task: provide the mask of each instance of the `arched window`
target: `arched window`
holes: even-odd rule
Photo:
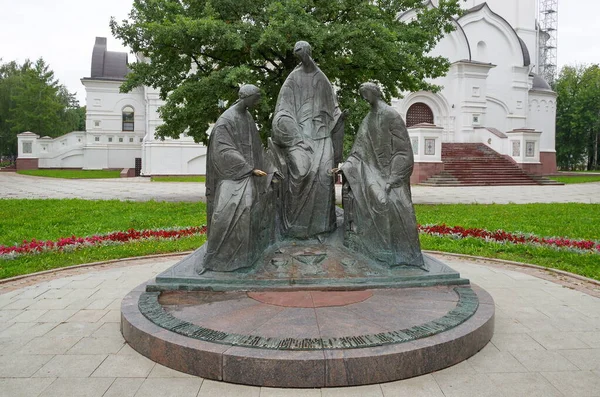
[[[122,113],[122,131],[134,131],[134,110],[131,106],[127,106],[123,108]]]
[[[407,128],[421,123],[425,123],[434,124],[434,118],[432,110],[426,104],[422,103],[415,103],[409,107],[406,118],[406,122]]]
[[[487,46],[485,42],[484,41],[480,41],[477,45],[477,61],[484,62],[488,62]]]

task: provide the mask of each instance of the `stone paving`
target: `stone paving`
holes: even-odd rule
[[[134,178],[90,180],[75,180],[37,177],[21,175],[14,173],[0,173],[0,198],[53,198],[112,199],[142,201],[152,200],[163,201],[185,201],[192,202],[204,200],[204,183],[158,182],[152,182],[147,178],[140,177]],[[414,204],[471,203],[502,203],[546,203],[557,202],[600,203],[600,182],[598,183],[575,184],[560,186],[502,186],[480,187],[444,187],[412,186]],[[338,200],[340,196],[341,186],[337,185]]]
[[[246,397],[305,396],[336,397],[367,396],[600,396],[600,299],[523,272],[487,266],[480,262],[446,256],[441,258],[473,282],[483,287],[494,297],[496,305],[495,334],[490,344],[477,354],[466,361],[441,371],[408,380],[360,387],[321,389],[276,389],[235,385],[192,377],[156,364],[132,350],[122,338],[119,329],[121,298],[133,288],[176,262],[177,257],[134,260],[102,269],[82,269],[75,275],[61,275],[30,285],[22,281],[0,285],[0,396],[242,396]]]

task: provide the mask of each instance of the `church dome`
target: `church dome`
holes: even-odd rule
[[[532,74],[533,76],[532,90],[545,91],[552,91],[551,87],[545,79],[540,76],[536,74]]]

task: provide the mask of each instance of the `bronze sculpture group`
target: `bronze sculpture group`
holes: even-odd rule
[[[344,246],[387,266],[409,266],[424,267],[409,184],[414,162],[412,149],[404,121],[396,110],[384,102],[379,87],[373,83],[365,83],[359,89],[360,94],[372,107],[362,122],[350,155],[341,166],[344,122],[347,113],[341,111],[332,85],[311,57],[311,46],[302,40],[295,44],[294,52],[301,62],[287,78],[279,93],[273,119],[272,134],[268,153],[262,146],[255,123],[248,110],[260,101],[260,90],[251,84],[240,87],[239,100],[223,113],[214,125],[208,145],[206,190],[208,230],[207,248],[203,266],[205,270],[224,272],[252,266],[276,240],[314,240],[317,245],[338,227],[336,217],[334,175],[343,172]]]

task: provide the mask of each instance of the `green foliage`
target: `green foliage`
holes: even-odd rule
[[[455,253],[514,261],[533,264],[540,266],[562,270],[598,280],[600,280],[599,254],[589,253],[581,253],[564,250],[558,250],[550,248],[524,245],[494,243],[472,238],[456,240],[450,238],[425,235],[420,235],[422,249]]]
[[[120,171],[106,170],[69,170],[65,169],[61,170],[47,169],[37,169],[35,170],[22,170],[17,172],[20,174],[34,176],[69,179],[93,179],[116,178],[120,178]]]
[[[600,169],[599,153],[600,145],[600,68],[598,64],[589,66],[567,66],[562,69],[559,77],[555,84],[555,90],[558,94],[557,103],[556,143],[557,159],[558,167],[564,170],[583,169],[593,170]]]
[[[0,279],[26,274],[70,266],[108,260],[174,252],[191,251],[202,245],[206,239],[206,235],[201,235],[172,240],[158,240],[138,241],[121,245],[113,245],[84,248],[72,251],[43,253],[36,255],[29,255],[18,257],[12,260],[0,260]]]
[[[500,229],[510,232],[532,233],[544,237],[566,237],[574,239],[587,239],[600,240],[600,204],[553,203],[549,204],[473,204],[415,205],[417,220],[420,224],[439,224],[444,223],[451,226],[462,226],[468,228],[484,228],[490,230],[496,230]]]
[[[60,85],[44,60],[40,58],[35,63],[27,60],[21,65],[13,61],[5,64],[0,64],[0,156],[16,157],[17,151],[17,134],[29,131],[45,136],[55,137],[74,130],[85,130],[85,109],[79,107],[78,103],[73,94],[69,93],[64,86]]]
[[[565,184],[591,183],[596,182],[600,182],[600,175],[569,175],[567,176],[552,176],[551,179],[561,182]]]
[[[152,176],[151,181],[154,182],[205,182],[205,176]]]
[[[73,235],[86,236],[130,229],[153,229],[204,225],[206,220],[206,205],[202,203],[136,202],[72,200],[26,200],[0,199],[0,244],[9,245],[32,239],[51,240]],[[511,232],[533,233],[545,237],[559,236],[575,239],[589,239],[600,240],[600,204],[534,204],[522,205],[511,204],[503,205],[415,205],[419,223],[425,224],[429,223],[455,225],[493,230],[502,229]],[[524,262],[561,269],[600,280],[600,262],[597,254],[586,254],[540,247],[494,243],[471,238],[456,240],[450,238],[421,235],[420,239],[423,249],[444,251]],[[205,240],[205,236],[195,236],[178,240],[138,242],[112,246],[88,248],[71,252],[21,256],[13,260],[0,260],[0,278],[89,262],[160,253],[191,250],[200,246]]]
[[[185,132],[199,142],[207,142],[206,130],[222,111],[218,103],[233,103],[237,98],[237,88],[244,83],[250,83],[262,88],[263,100],[256,112],[256,119],[264,139],[270,134],[272,114],[281,84],[298,63],[292,52],[295,41],[306,40],[312,45],[314,59],[336,87],[341,108],[349,110],[347,147],[352,143],[352,136],[368,107],[360,100],[357,91],[360,84],[367,81],[378,81],[384,87],[386,99],[400,96],[402,91],[435,90],[440,89],[427,83],[424,79],[444,76],[450,65],[446,58],[425,56],[446,33],[454,29],[452,18],[460,13],[459,0],[441,0],[437,8],[430,8],[421,0],[203,0],[134,0],[130,18],[119,23],[113,19],[111,25],[113,34],[134,51],[152,61],[133,64],[131,73],[122,88],[125,92],[142,85],[159,88],[161,96],[167,103],[159,110],[164,123],[156,132],[161,137],[176,137]],[[408,22],[398,22],[397,15],[412,9],[417,9],[416,19]]]
[[[0,199],[0,245],[11,245],[30,239],[47,240],[55,240],[62,237],[77,236],[86,236],[130,229],[151,229],[198,226],[206,223],[206,205],[202,203],[140,202],[125,202],[114,200],[95,201],[75,199],[68,200],[46,199],[24,200]]]

